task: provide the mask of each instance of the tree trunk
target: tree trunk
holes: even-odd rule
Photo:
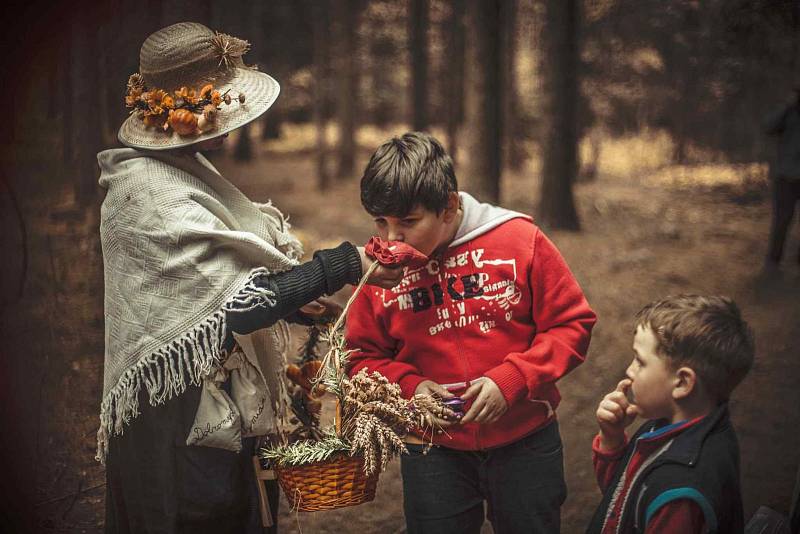
[[[316,132],[316,170],[319,189],[323,191],[330,187],[330,176],[327,169],[327,155],[328,149],[326,139],[328,84],[328,78],[326,68],[329,58],[328,44],[330,35],[329,26],[329,8],[327,0],[312,1],[311,9],[313,38],[313,75],[312,79],[313,89],[313,120]]]
[[[102,146],[109,146],[116,142],[118,129],[121,125],[126,110],[123,103],[123,97],[126,88],[127,76],[138,70],[138,64],[135,70],[126,73],[120,72],[120,61],[117,55],[123,53],[123,49],[119,46],[122,34],[131,32],[124,32],[119,17],[110,17],[111,13],[120,14],[123,8],[122,3],[118,0],[107,0],[101,18],[105,22],[96,30],[97,38],[101,43],[96,55],[98,63],[98,77],[96,89],[98,93],[96,103],[102,126]]]
[[[338,65],[336,80],[337,121],[339,129],[338,158],[336,176],[340,179],[352,176],[354,171],[356,146],[355,140],[356,118],[356,104],[358,88],[358,74],[356,62],[356,31],[358,14],[357,5],[357,0],[334,0],[333,4],[334,22],[334,42],[336,46]]]
[[[546,0],[546,22],[542,29],[544,50],[542,57],[542,71],[544,76],[545,126],[542,150],[543,155],[542,180],[539,208],[539,219],[541,226],[579,231],[580,226],[574,201],[572,187],[577,171],[577,117],[576,110],[578,102],[578,28],[580,18],[578,0]]]
[[[467,48],[466,118],[470,141],[469,188],[477,197],[485,201],[497,203],[500,197],[501,155],[503,124],[503,93],[502,54],[500,38],[501,0],[467,0],[467,30],[471,36]]]
[[[510,169],[517,170],[521,168],[524,157],[520,144],[518,121],[518,101],[516,75],[517,33],[518,0],[506,0],[501,4],[502,30],[501,34],[503,54],[504,98],[504,120],[505,130],[503,135],[505,142],[504,159]]]
[[[410,0],[409,29],[409,47],[411,59],[411,122],[413,130],[420,131],[427,129],[428,125],[427,100],[428,70],[428,43],[429,9],[428,0]]]
[[[99,189],[97,182],[99,172],[96,162],[96,154],[102,146],[102,133],[101,114],[91,111],[96,109],[98,68],[96,27],[90,11],[78,10],[70,23],[71,34],[70,39],[71,44],[70,75],[73,111],[75,120],[71,120],[71,128],[65,134],[73,136],[72,164],[69,170],[73,174],[76,200],[80,206],[87,206],[94,203]]]
[[[260,2],[244,2],[235,10],[236,19],[230,21],[231,28],[225,31],[250,42],[252,51],[245,58],[247,63],[257,63],[258,54],[262,53],[261,36],[257,23],[258,10],[260,6]],[[252,159],[254,154],[250,123],[237,129],[238,136],[233,155],[237,161],[248,161]],[[248,57],[251,53],[253,56]]]
[[[448,68],[448,78],[445,83],[447,108],[446,127],[448,150],[451,157],[455,162],[457,155],[457,145],[458,129],[464,119],[464,94],[465,40],[465,0],[452,0],[450,17],[448,25],[450,29],[447,46]]]
[[[161,0],[161,27],[165,27],[182,21],[187,20],[187,12],[189,11],[186,0]],[[189,20],[195,20],[194,16]],[[191,12],[195,12],[193,8]]]
[[[289,52],[286,48],[285,36],[294,34],[295,29],[287,24],[291,24],[292,18],[289,7],[287,0],[273,1],[268,6],[262,2],[255,2],[258,7],[253,19],[257,21],[261,36],[259,41],[262,45],[259,55],[259,63],[265,71],[276,79],[282,88],[282,93],[288,86],[290,73],[289,62]],[[281,138],[282,126],[286,115],[284,111],[286,99],[284,94],[261,120],[261,137],[263,141]],[[316,3],[312,1],[312,9]]]
[[[370,116],[374,124],[379,127],[385,127],[395,116],[394,112],[397,104],[396,89],[392,79],[392,71],[386,67],[394,62],[399,52],[393,38],[384,34],[373,37],[370,47],[370,76],[372,80],[372,88],[375,104]]]
[[[253,152],[252,141],[250,131],[250,124],[239,127],[237,133],[237,141],[234,150],[233,156],[238,161],[250,161],[253,157]]]
[[[63,164],[60,168],[68,174],[74,158],[73,129],[74,122],[73,105],[72,56],[73,53],[69,46],[63,46],[58,52],[60,59],[58,66],[58,77],[61,82],[62,86],[59,92],[61,109],[61,125],[62,147],[61,159]],[[70,29],[66,32],[68,41],[72,41],[72,23],[70,23]],[[73,176],[62,176],[62,177],[69,180]]]

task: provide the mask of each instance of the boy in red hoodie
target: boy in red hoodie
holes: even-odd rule
[[[497,533],[559,532],[560,508],[566,496],[561,445],[555,413],[560,398],[555,382],[584,360],[596,317],[559,252],[526,215],[482,203],[459,191],[451,160],[437,140],[423,133],[409,133],[382,144],[370,159],[361,181],[361,199],[365,210],[373,216],[379,237],[409,243],[431,259],[423,268],[407,269],[404,280],[392,290],[366,288],[353,304],[348,316],[346,337],[353,350],[351,374],[368,367],[400,385],[406,398],[420,392],[450,398],[457,392],[466,403],[466,414],[457,422],[452,418],[432,421],[447,431],[422,438],[435,444],[428,451],[420,438],[409,437],[409,453],[401,458],[404,492],[404,507],[408,533],[479,533],[484,519],[484,501],[488,502],[489,519]]]

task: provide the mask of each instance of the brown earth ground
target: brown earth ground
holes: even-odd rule
[[[631,318],[640,307],[652,299],[680,292],[723,293],[734,297],[757,334],[757,364],[734,395],[731,408],[741,444],[743,490],[747,518],[762,504],[787,513],[800,458],[800,365],[798,361],[800,270],[788,260],[782,274],[761,275],[770,213],[763,166],[712,165],[685,167],[665,165],[670,143],[659,135],[641,135],[633,139],[604,141],[597,180],[577,185],[576,197],[583,228],[581,233],[549,232],[579,280],[599,317],[587,361],[559,383],[564,399],[558,410],[564,444],[569,497],[563,509],[563,532],[581,532],[599,498],[591,466],[590,443],[595,430],[594,413],[598,400],[617,383],[630,358]],[[5,305],[0,326],[10,364],[3,374],[3,417],[14,418],[18,440],[7,438],[2,455],[16,465],[8,482],[28,492],[35,505],[33,519],[41,531],[101,532],[104,512],[104,471],[94,460],[94,439],[102,378],[103,315],[102,310],[102,270],[96,230],[91,214],[76,211],[68,195],[55,190],[47,195],[24,193],[22,203],[27,219],[31,257],[23,304]],[[224,153],[213,156],[220,170],[256,201],[270,198],[287,214],[308,251],[336,244],[345,239],[363,243],[370,234],[370,221],[359,206],[356,179],[337,185],[322,195],[314,185],[310,129],[300,127],[287,131],[287,140],[257,146],[255,160],[241,166]],[[403,532],[402,495],[397,462],[381,477],[376,501],[362,506],[312,514],[291,512],[283,499],[279,521],[281,532],[356,532],[360,534]],[[531,214],[537,204],[538,172],[535,156],[523,171],[507,174],[503,183],[504,206]],[[360,169],[372,147],[393,132],[361,131]],[[15,181],[20,192],[32,192],[45,183],[41,167],[35,167],[28,184]],[[9,269],[3,284],[5,295],[20,272]],[[797,238],[789,239],[787,256],[793,258],[797,248]],[[10,251],[8,261],[19,264],[19,253]],[[4,251],[19,238],[6,236]],[[6,225],[14,224],[6,209]]]

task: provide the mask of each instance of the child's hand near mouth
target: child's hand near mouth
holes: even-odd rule
[[[598,407],[596,414],[598,424],[600,428],[600,445],[602,450],[608,451],[617,450],[626,444],[625,428],[634,421],[638,413],[636,406],[628,400],[627,393],[632,383],[631,379],[625,378],[619,382],[615,390],[604,397]]]

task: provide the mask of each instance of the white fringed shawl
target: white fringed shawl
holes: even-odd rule
[[[296,264],[303,251],[280,212],[269,204],[255,204],[219,174],[203,156],[168,152],[146,152],[133,149],[112,149],[97,154],[101,170],[100,185],[108,190],[101,211],[100,230],[104,261],[105,303],[105,357],[103,393],[98,434],[98,461],[104,461],[109,439],[138,414],[138,394],[144,386],[154,406],[183,393],[188,384],[198,384],[221,364],[225,328],[225,307],[242,309],[274,304],[273,295],[251,283],[256,275],[286,271]],[[279,407],[282,397],[281,362],[288,330],[282,322],[268,329],[268,349],[276,356],[261,364],[275,414],[283,413]]]

